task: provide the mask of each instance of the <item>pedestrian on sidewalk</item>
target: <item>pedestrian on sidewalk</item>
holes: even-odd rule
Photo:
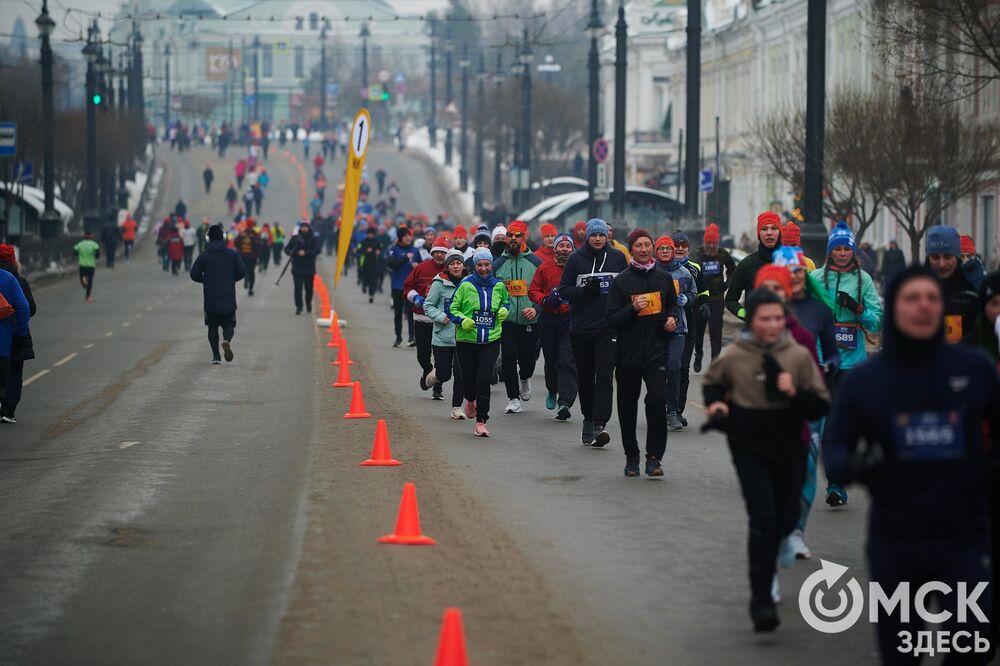
[[[237,307],[235,283],[245,278],[246,270],[242,261],[235,251],[227,247],[222,225],[212,225],[208,232],[209,243],[206,251],[198,256],[190,271],[191,279],[203,285],[203,300],[205,316],[205,323],[208,328],[208,339],[212,353],[212,364],[221,364],[219,333],[221,327],[223,336],[222,348],[227,362],[231,362],[234,358],[232,343],[236,322],[235,315]]]
[[[82,287],[85,291],[85,302],[92,302],[92,292],[96,266],[96,262],[99,257],[100,251],[100,247],[93,239],[93,233],[90,231],[84,231],[84,239],[76,244],[73,249],[78,256],[79,276],[80,282]]]
[[[610,436],[605,430],[612,413],[613,395],[612,377],[615,365],[615,348],[614,333],[608,326],[606,318],[607,301],[611,283],[615,276],[629,266],[624,254],[608,246],[608,225],[601,218],[593,218],[586,225],[586,242],[570,256],[563,273],[559,289],[560,296],[570,304],[570,328],[574,357],[578,373],[579,400],[584,419],[581,436],[583,445],[602,447],[610,442]]]
[[[210,165],[206,165],[206,166],[202,174],[206,194],[210,193],[212,184],[214,180],[214,173]]]
[[[448,308],[460,283],[467,275],[463,252],[453,249],[448,251],[444,261],[445,269],[434,278],[423,306],[425,314],[433,321],[432,345],[434,366],[425,378],[426,384],[434,387],[437,394],[442,394],[441,386],[453,378],[451,418],[455,420],[465,419],[462,408],[464,395],[461,367],[456,351],[456,327],[450,318]]]
[[[806,452],[802,444],[803,421],[821,418],[829,410],[830,397],[818,367],[809,351],[794,341],[786,329],[786,307],[779,296],[765,289],[752,291],[745,305],[745,329],[727,352],[711,364],[704,378],[703,389],[709,421],[726,430],[731,455],[740,483],[749,519],[748,534],[749,573],[751,590],[750,613],[755,632],[771,632],[780,624],[775,605],[776,566],[780,543],[795,527],[799,511]]]
[[[115,221],[109,220],[101,227],[100,237],[105,250],[106,267],[114,269],[117,245],[121,237],[121,232]]]
[[[248,297],[253,297],[254,293],[255,279],[259,238],[253,222],[249,221],[236,238],[235,245],[240,258],[243,262],[245,269],[244,289],[248,291]]]
[[[21,397],[24,362],[35,358],[30,328],[25,335],[13,338],[9,358],[9,375],[6,381],[6,392],[4,396],[2,386],[0,386],[0,423],[16,424],[15,411]],[[15,256],[15,248],[8,244],[0,244],[0,271],[5,271],[14,277],[21,289],[28,306],[29,319],[35,316],[36,306],[28,281],[20,273],[20,268]],[[0,330],[4,325],[4,320],[0,319]]]
[[[489,250],[481,249],[475,252],[473,258],[475,271],[459,284],[449,309],[452,322],[456,327],[456,347],[460,363],[466,401],[465,412],[467,419],[475,418],[474,434],[479,437],[490,437],[486,426],[489,416],[491,384],[492,373],[500,352],[500,340],[503,322],[509,314],[509,297],[505,285],[493,275],[493,258]]]
[[[529,297],[540,309],[538,320],[538,333],[544,358],[544,375],[547,392],[546,407],[549,411],[558,409],[555,419],[564,422],[570,419],[572,406],[576,400],[578,381],[569,328],[570,324],[570,305],[559,296],[558,289],[566,262],[576,247],[570,234],[563,233],[555,236],[553,257],[537,268],[529,288]]]
[[[506,285],[511,304],[511,316],[502,324],[501,349],[501,360],[504,382],[509,403],[504,411],[509,414],[522,412],[522,401],[529,401],[532,396],[531,380],[533,376],[538,356],[539,346],[537,333],[538,311],[529,297],[528,289],[541,262],[539,258],[528,251],[526,243],[528,227],[522,220],[515,220],[507,227],[505,252],[494,262],[494,275]]]
[[[639,398],[644,383],[646,388],[645,403],[646,429],[645,474],[650,477],[663,476],[662,461],[667,442],[667,364],[668,348],[672,354],[675,346],[668,346],[670,338],[679,327],[682,317],[671,274],[656,264],[653,239],[645,229],[637,228],[628,235],[628,248],[631,258],[629,267],[613,279],[607,302],[607,325],[617,336],[615,369],[618,392],[617,409],[626,461],[624,473],[628,477],[638,477],[640,473],[640,453],[636,434]]]
[[[307,312],[312,312],[313,284],[316,258],[320,252],[319,244],[308,222],[303,222],[299,228],[299,233],[290,239],[284,249],[285,254],[291,257],[291,269],[294,286],[294,298],[296,309],[296,315],[301,315],[304,306]]]

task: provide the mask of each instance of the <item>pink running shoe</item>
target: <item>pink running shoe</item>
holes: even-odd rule
[[[480,437],[490,437],[490,434],[486,427],[485,423],[477,421],[474,428],[474,432],[475,436]]]

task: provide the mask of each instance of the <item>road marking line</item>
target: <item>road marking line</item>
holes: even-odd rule
[[[139,441],[123,441],[119,446],[120,449],[126,449],[134,446],[140,443]]]
[[[77,352],[73,352],[53,364],[53,366],[58,367],[63,365],[67,363],[77,356],[78,354]]]
[[[112,331],[110,331],[105,334],[107,336],[105,337],[110,337],[114,335],[114,332]]]
[[[128,327],[130,326],[130,322],[124,322],[122,325],[122,327]]]
[[[91,344],[85,345],[84,349],[89,349],[94,347],[96,345],[93,343],[89,343]]]
[[[142,314],[140,313],[138,314],[136,314],[135,317],[136,319],[140,319],[142,316]]]
[[[49,373],[51,371],[48,369],[44,369],[34,375],[26,380],[22,381],[22,386],[26,386],[29,385],[38,379]]]
[[[149,306],[145,309],[148,311],[152,311],[153,309],[153,307],[151,306]]]

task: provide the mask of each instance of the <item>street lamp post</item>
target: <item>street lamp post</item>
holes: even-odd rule
[[[503,199],[502,192],[502,171],[501,167],[502,163],[503,145],[503,125],[498,114],[495,131],[494,142],[494,171],[493,194],[496,203],[501,203]],[[502,52],[498,51],[496,59],[496,67],[493,76],[493,80],[496,87],[497,100],[499,101],[505,79],[505,76],[502,59]]]
[[[693,221],[698,216],[699,182],[698,165],[700,140],[701,46],[701,0],[687,0],[688,16],[686,58],[686,155],[684,183],[686,215]]]
[[[480,52],[478,68],[476,76],[477,86],[477,102],[476,145],[474,207],[475,214],[479,214],[482,209],[483,201],[483,135],[485,100],[485,81],[487,77],[484,54]]]
[[[100,220],[100,215],[97,209],[97,173],[96,150],[96,104],[100,101],[99,96],[96,100],[96,82],[95,63],[99,54],[99,48],[95,42],[95,27],[88,27],[88,37],[83,53],[87,61],[86,85],[86,181],[84,223],[84,231],[94,231]]]
[[[129,91],[132,96],[130,100],[130,110],[133,116],[137,138],[137,145],[144,148],[146,144],[145,135],[145,108],[143,84],[144,79],[142,47],[143,39],[138,26],[138,21],[133,21],[133,56],[131,78],[129,85]]]
[[[445,55],[445,88],[446,106],[451,107],[453,100],[452,57],[454,46],[452,39],[451,23],[448,23],[446,32]],[[446,130],[445,149],[445,165],[452,166],[453,142],[453,135],[452,124],[449,119]]]
[[[590,19],[587,26],[587,31],[590,37],[590,48],[588,58],[589,90],[588,161],[588,219],[596,217],[597,213],[597,203],[595,199],[595,191],[597,176],[597,161],[593,153],[593,148],[599,136],[599,73],[600,67],[598,45],[598,38],[603,28],[598,7],[598,0],[592,0]]]
[[[804,199],[805,221],[801,230],[801,239],[808,256],[825,258],[826,232],[823,222],[823,177],[825,94],[825,56],[826,0],[808,0],[807,17],[807,79],[805,128],[806,132],[805,149]]]
[[[462,54],[459,60],[459,66],[461,73],[461,118],[460,141],[460,188],[462,192],[468,192],[467,145],[468,103],[468,72],[470,65],[467,43],[463,43]]]
[[[624,214],[626,193],[625,178],[626,105],[627,47],[627,28],[624,5],[619,5],[617,22],[615,28],[616,40],[615,87],[614,162],[613,203],[614,227],[623,228],[625,223]]]
[[[432,20],[431,26],[430,61],[430,108],[428,124],[429,139],[430,147],[434,148],[437,144],[436,131],[436,53],[437,31],[437,22]]]
[[[359,35],[362,41],[361,66],[362,99],[363,101],[362,106],[367,108],[368,96],[368,40],[370,33],[367,23],[363,23]]]
[[[124,48],[120,55],[118,72],[119,76],[118,105],[119,119],[124,123],[127,117],[126,100],[126,76],[129,72],[126,63],[126,52]],[[127,169],[125,159],[118,164],[118,181],[117,204],[119,210],[127,208],[128,202],[128,195],[126,187]]]
[[[99,52],[95,65],[95,69],[97,77],[96,87],[100,100],[100,109],[102,117],[106,120],[110,113],[112,103],[109,91],[113,91],[113,87],[109,85],[111,78],[111,63],[105,55],[103,47],[98,46]],[[100,161],[99,170],[99,188],[98,205],[102,225],[108,214],[113,198],[111,190],[114,185],[108,186],[114,180],[112,169],[109,164],[110,154],[105,154]]]
[[[259,57],[260,43],[259,36],[255,36],[252,44],[253,52],[253,82],[254,86],[253,103],[253,116],[250,122],[260,121],[259,110],[259,100],[260,96],[259,81]]]
[[[164,56],[165,60],[164,65],[165,89],[164,110],[165,131],[169,136],[170,125],[171,121],[170,116],[171,93],[170,86],[171,82],[170,69],[170,64],[171,48],[169,42],[164,49]]]
[[[522,122],[521,139],[522,143],[521,156],[521,173],[522,185],[527,185],[522,195],[522,203],[524,207],[530,206],[532,194],[531,185],[531,146],[533,134],[531,128],[531,65],[533,58],[533,53],[528,42],[528,31],[526,26],[523,30],[522,48],[518,56],[520,62],[523,67],[522,78]]]
[[[54,209],[54,110],[53,87],[53,53],[50,41],[50,37],[56,26],[47,9],[47,0],[43,0],[43,5],[41,13],[35,22],[38,28],[41,40],[42,96],[43,115],[44,209],[40,222],[40,236],[45,237],[54,237],[58,235],[61,219]]]
[[[515,209],[520,208],[522,195],[520,181],[522,144],[521,139],[521,133],[523,129],[523,115],[517,124],[512,124],[511,150],[512,154],[510,176],[510,184],[512,204]],[[514,53],[511,69],[512,76],[519,78],[523,77],[524,67],[519,58],[520,46]]]
[[[320,70],[319,95],[319,101],[320,115],[319,119],[321,129],[325,130],[326,126],[326,100],[327,94],[326,90],[327,82],[326,57],[326,50],[327,28],[325,22],[319,36],[321,47]]]

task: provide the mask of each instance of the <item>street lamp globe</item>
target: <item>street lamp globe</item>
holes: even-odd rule
[[[49,14],[47,7],[47,1],[43,5],[42,12],[35,21],[35,23],[39,31],[40,36],[45,37],[50,37],[54,31],[56,24]]]
[[[600,34],[604,27],[599,14],[596,2],[594,2],[592,8],[589,21],[586,27],[586,31],[589,36],[596,39]]]
[[[362,23],[361,29],[359,35],[363,39],[371,36],[367,23]]]
[[[533,59],[533,51],[529,46],[525,45],[523,49],[519,52],[518,57],[521,63],[526,66],[530,65]]]
[[[99,52],[98,47],[89,38],[88,41],[82,50],[84,56],[88,63],[92,65],[96,62]]]

